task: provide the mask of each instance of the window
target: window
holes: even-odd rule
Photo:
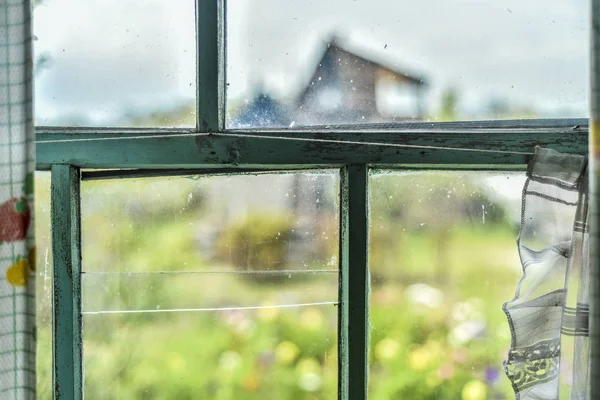
[[[100,103],[81,106],[92,113],[83,119],[48,114],[37,128],[37,167],[51,173],[52,249],[53,383],[65,397],[114,398],[263,398],[268,394],[291,399],[383,399],[401,397],[483,399],[486,392],[501,398],[511,389],[496,383],[502,372],[492,368],[501,357],[500,302],[506,296],[499,292],[517,282],[509,261],[494,254],[509,251],[520,204],[514,203],[526,164],[536,145],[582,154],[587,152],[588,121],[584,118],[518,119],[464,122],[425,122],[426,97],[421,98],[424,78],[357,53],[341,38],[330,41],[296,104],[303,110],[289,118],[288,109],[263,92],[253,103],[238,108],[227,77],[243,62],[230,53],[242,44],[232,9],[217,1],[196,1],[196,90],[190,96],[187,72],[181,89],[169,81],[144,98],[179,89],[195,103],[192,109],[183,108],[176,122],[157,114],[134,127],[116,118],[106,123],[109,113],[123,111],[112,103],[120,84]],[[171,9],[158,0],[144,11],[165,24],[174,24],[164,12],[180,13],[188,25],[192,2],[180,2]],[[154,32],[132,22],[122,33],[114,22],[91,18],[100,30],[114,31],[117,44],[124,40],[128,29],[144,36]],[[450,90],[441,97],[447,119],[454,119],[456,95]],[[417,96],[406,115],[392,106],[411,94]],[[369,72],[360,74],[339,64],[343,60]],[[187,60],[188,46],[170,50]],[[125,60],[143,71],[142,57]],[[161,382],[167,379],[185,382],[166,389]],[[353,87],[366,89],[360,96],[346,96]],[[194,31],[187,25],[179,28],[188,36]],[[441,353],[448,353],[457,363],[440,358]],[[138,104],[135,95],[122,101]],[[197,384],[193,394],[185,381]]]

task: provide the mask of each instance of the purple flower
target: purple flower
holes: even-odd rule
[[[493,384],[498,380],[500,373],[499,369],[493,366],[488,366],[485,370],[485,379],[489,384]]]

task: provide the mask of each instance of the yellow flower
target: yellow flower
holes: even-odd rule
[[[275,357],[278,363],[285,365],[288,365],[294,362],[300,352],[300,350],[296,344],[290,341],[283,341],[276,347],[275,352]]]
[[[322,313],[318,309],[314,308],[308,308],[301,313],[300,319],[301,325],[310,330],[317,330],[322,328],[324,322],[324,318]]]
[[[260,387],[260,382],[259,378],[256,374],[252,373],[250,375],[246,376],[242,382],[242,385],[245,390],[253,392],[258,390]]]
[[[274,305],[270,303],[263,303],[262,306],[265,306],[269,308],[262,308],[257,310],[257,317],[261,320],[265,322],[269,322],[274,321],[277,317],[279,313],[279,310],[275,307],[268,307]]]
[[[485,383],[479,380],[471,380],[463,387],[462,394],[462,400],[485,400],[487,397],[487,387]]]
[[[176,353],[168,353],[167,363],[170,369],[176,371],[184,369],[185,365],[185,361],[180,354]]]
[[[411,351],[408,356],[408,363],[411,368],[417,370],[422,370],[426,369],[432,360],[432,354],[426,347],[422,346]]]
[[[375,348],[375,355],[378,360],[391,360],[397,357],[400,349],[399,343],[395,340],[390,338],[385,338],[378,343]]]

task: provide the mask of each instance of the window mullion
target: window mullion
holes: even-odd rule
[[[365,164],[347,166],[342,169],[341,175],[340,260],[340,276],[339,345],[339,398],[343,400],[364,400],[367,396],[368,356],[368,308],[369,286],[368,259],[368,169]]]
[[[225,30],[224,25],[224,0],[197,0],[196,5],[197,76],[197,118],[196,127],[198,132],[218,132],[224,129],[225,102],[224,83]]]
[[[81,274],[80,193],[80,169],[70,165],[53,165],[51,169],[51,214],[53,265],[53,377],[54,399],[83,399],[83,394],[81,291]]]

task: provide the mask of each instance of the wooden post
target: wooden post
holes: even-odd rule
[[[51,169],[51,207],[53,266],[53,374],[54,400],[83,399],[82,336],[81,295],[81,285],[80,196],[79,168],[68,165],[53,165]]]
[[[339,399],[346,400],[363,400],[367,398],[368,376],[368,336],[369,332],[368,315],[369,282],[368,261],[368,169],[366,165],[349,165],[341,169],[341,176],[340,257],[340,282],[339,299],[340,303],[339,316],[339,369]]]
[[[197,0],[196,5],[197,56],[197,121],[196,128],[198,132],[217,132],[224,130],[225,110],[225,70],[224,66],[225,54],[225,0]]]

